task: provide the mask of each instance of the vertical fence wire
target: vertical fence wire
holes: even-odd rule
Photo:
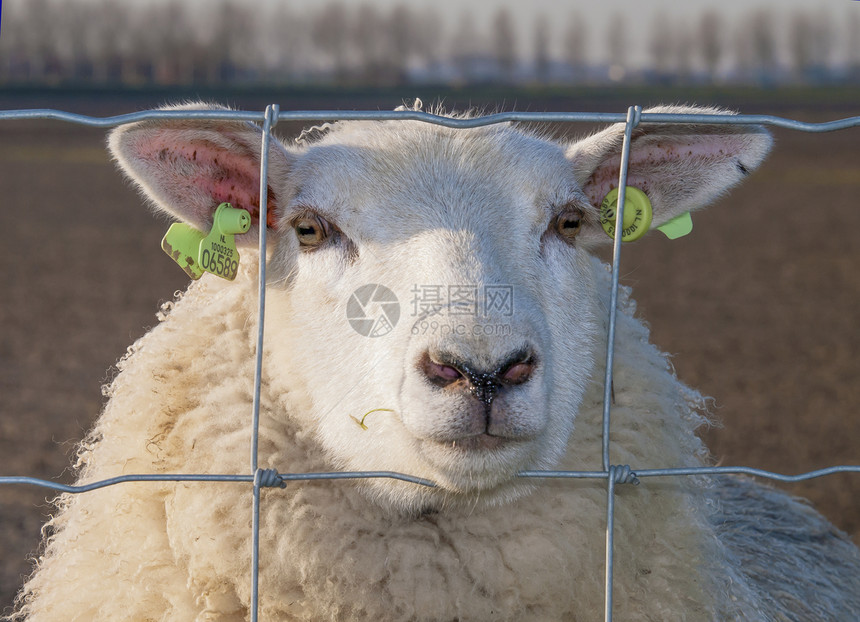
[[[613,387],[613,373],[620,270],[621,249],[624,225],[624,214],[627,176],[628,172],[632,134],[640,119],[642,109],[639,105],[628,108],[623,139],[619,175],[619,180],[611,276],[609,315],[607,332],[606,365],[604,383],[602,445],[603,470],[607,473],[607,507],[605,557],[605,581],[604,585],[605,603],[604,613],[606,622],[611,622],[612,611],[614,534],[614,488],[615,484],[610,457],[610,424]]]
[[[623,139],[620,166],[615,231],[613,242],[613,252],[611,272],[610,299],[608,314],[607,343],[604,383],[603,408],[602,448],[603,468],[608,473],[611,462],[609,453],[610,424],[613,378],[614,350],[617,314],[618,293],[620,276],[620,262],[623,228],[623,222],[626,194],[626,185],[630,154],[630,144],[633,130],[638,124],[641,117],[641,106],[631,106],[628,110]]]
[[[278,119],[279,106],[270,104],[265,111],[261,140],[259,207],[259,269],[258,316],[258,334],[256,346],[254,385],[254,399],[252,409],[252,430],[251,471],[254,475],[252,518],[252,555],[251,622],[257,622],[259,605],[259,549],[260,493],[262,474],[258,466],[259,425],[262,376],[267,277],[266,268],[267,263],[268,181],[269,148],[272,136],[271,132]]]
[[[619,483],[638,483],[638,477],[651,477],[741,473],[787,482],[795,482],[836,473],[860,473],[860,466],[845,465],[789,476],[747,467],[708,467],[643,469],[634,471],[628,466],[612,465],[610,457],[610,427],[614,352],[626,183],[632,133],[641,122],[666,123],[763,124],[809,132],[826,132],[860,126],[860,116],[823,123],[807,123],[765,115],[647,114],[638,106],[630,106],[626,115],[601,113],[501,113],[468,119],[455,119],[412,110],[391,112],[280,111],[273,103],[262,113],[217,110],[179,111],[147,111],[106,118],[95,118],[54,110],[32,110],[0,111],[0,120],[31,119],[55,119],[99,127],[110,127],[154,117],[211,119],[262,122],[260,162],[258,330],[256,348],[252,414],[251,475],[183,474],[132,474],[79,486],[69,486],[29,477],[0,476],[0,484],[24,484],[40,486],[68,493],[78,493],[131,481],[218,481],[249,482],[253,485],[251,575],[251,621],[256,622],[259,617],[260,492],[263,487],[284,486],[286,481],[372,478],[394,478],[430,487],[435,483],[406,474],[386,472],[279,473],[258,468],[258,451],[265,315],[269,154],[273,128],[279,120],[317,121],[322,120],[377,120],[410,119],[456,128],[480,127],[497,123],[522,121],[541,122],[625,122],[620,166],[612,265],[603,402],[602,471],[527,471],[519,473],[520,477],[547,478],[606,478],[607,484],[605,555],[604,621],[612,621],[615,486]]]
[[[613,540],[614,534],[614,515],[615,487],[614,466],[610,466],[608,470],[607,485],[607,496],[605,542],[605,562],[604,585],[604,618],[605,622],[612,622],[613,589],[613,570],[614,558],[613,554],[614,546]]]

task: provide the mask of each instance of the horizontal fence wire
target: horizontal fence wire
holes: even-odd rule
[[[28,476],[0,476],[0,484],[13,484],[34,486],[72,494],[82,493],[125,482],[201,482],[254,483],[254,474],[131,474],[98,481],[83,485],[67,485],[52,481]],[[845,465],[824,468],[794,475],[788,475],[751,467],[736,466],[732,467],[699,467],[652,469],[638,469],[630,474],[638,478],[704,475],[748,475],[788,483],[794,483],[836,474],[851,473],[860,473],[860,465]],[[354,479],[394,479],[434,488],[435,482],[406,474],[388,471],[367,471],[339,472],[297,473],[274,473],[279,482]],[[519,472],[516,476],[521,478],[590,479],[607,479],[610,474],[606,471],[573,471],[532,470]]]
[[[201,482],[254,483],[254,474],[131,474],[98,481],[83,485],[67,485],[39,478],[23,476],[0,476],[0,484],[13,484],[34,486],[72,494],[82,493],[125,482]],[[795,475],[788,475],[751,467],[698,467],[631,470],[630,475],[639,478],[702,475],[720,475],[741,474],[788,483],[794,483],[831,475],[846,473],[860,473],[860,466],[844,465],[824,468]],[[279,482],[382,478],[399,480],[427,487],[436,487],[435,482],[406,474],[388,471],[357,471],[353,472],[274,473]],[[573,471],[532,470],[519,472],[516,476],[521,478],[590,479],[607,479],[610,474],[606,471]]]
[[[860,127],[860,115],[817,124],[770,115],[647,113],[638,106],[631,106],[626,113],[556,112],[506,112],[471,118],[452,118],[416,110],[376,111],[280,111],[278,105],[271,105],[261,112],[226,110],[150,110],[108,117],[94,117],[50,109],[12,110],[0,111],[0,120],[54,120],[103,128],[152,119],[199,119],[255,122],[262,124],[260,218],[265,223],[268,173],[268,145],[274,127],[280,121],[310,122],[331,121],[381,121],[412,120],[458,129],[476,128],[501,123],[523,122],[536,123],[626,123],[620,171],[616,226],[623,226],[624,194],[632,132],[640,124],[764,125],[805,132],[819,133]],[[23,476],[0,476],[0,484],[37,486],[69,494],[80,494],[108,486],[138,482],[214,482],[251,484],[253,488],[252,533],[251,621],[258,620],[259,530],[260,490],[264,487],[284,487],[287,482],[389,478],[435,488],[434,482],[407,474],[385,471],[351,472],[283,473],[258,467],[257,455],[266,285],[266,227],[260,227],[260,274],[258,300],[258,328],[252,425],[251,469],[249,474],[130,474],[81,485],[65,485],[47,480]],[[635,469],[627,465],[614,465],[610,463],[609,446],[612,371],[614,356],[614,334],[622,234],[617,229],[614,237],[604,393],[603,431],[603,469],[598,471],[523,471],[517,474],[521,478],[604,479],[607,486],[607,499],[604,620],[612,621],[613,573],[613,518],[616,484],[638,484],[641,478],[741,474],[784,482],[798,482],[839,473],[860,473],[860,465],[841,465],[790,475],[743,466]]]
[[[397,110],[393,111],[279,111],[272,122],[366,121],[413,120],[452,128],[467,129],[512,122],[559,123],[615,123],[628,121],[626,113],[529,112],[506,112],[471,118],[452,118],[416,110]],[[106,128],[149,119],[202,119],[265,122],[266,112],[219,110],[151,110],[107,117],[95,117],[49,109],[0,111],[0,120],[23,120],[52,119],[90,126]],[[660,113],[642,112],[640,123],[743,125],[757,124],[813,133],[829,132],[860,126],[860,115],[827,122],[812,123],[771,115],[756,115]]]

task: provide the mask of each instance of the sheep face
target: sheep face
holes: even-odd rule
[[[505,128],[459,132],[415,123],[341,127],[310,148],[293,167],[295,190],[280,217],[284,232],[272,261],[289,285],[271,293],[273,356],[277,370],[289,367],[310,394],[307,424],[314,426],[340,466],[350,469],[402,471],[435,480],[450,496],[511,493],[518,469],[551,467],[564,448],[592,366],[595,320],[590,273],[584,251],[575,243],[576,229],[594,217],[561,147]],[[377,407],[391,410],[370,412],[361,427],[355,420]]]
[[[569,445],[575,417],[595,367],[600,317],[588,249],[605,237],[598,224],[597,205],[617,181],[622,128],[615,127],[568,147],[504,126],[457,131],[416,122],[341,123],[312,145],[294,150],[274,142],[269,153],[270,288],[267,309],[267,362],[271,388],[285,395],[283,416],[312,431],[338,469],[401,471],[438,482],[432,491],[388,482],[369,485],[385,504],[411,512],[452,504],[499,503],[523,493],[526,485],[515,477],[519,470],[551,468]],[[111,148],[124,169],[159,207],[203,228],[221,200],[258,214],[260,134],[254,127],[228,122],[156,121],[119,128],[111,137]],[[709,201],[759,164],[770,144],[761,129],[723,126],[657,126],[636,133],[629,180],[650,195],[657,224]]]

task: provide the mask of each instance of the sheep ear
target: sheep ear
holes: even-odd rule
[[[686,212],[705,206],[734,186],[762,163],[772,144],[771,136],[761,126],[688,124],[642,124],[633,131],[627,185],[636,187],[648,194],[653,210],[652,229]],[[618,184],[624,124],[617,124],[568,147],[567,156],[574,168],[576,178],[591,204],[598,208],[606,194]],[[732,114],[718,109],[686,107],[660,107],[644,111],[659,113]],[[586,233],[586,241],[608,240],[597,224]]]
[[[253,216],[250,231],[236,237],[237,245],[249,246],[256,244],[259,223],[261,130],[252,123],[217,120],[189,119],[152,119],[116,128],[109,136],[109,149],[121,168],[158,210],[163,211],[202,230],[208,230],[211,226],[215,209],[222,201],[246,210]],[[286,199],[282,185],[273,187],[272,182],[284,184],[294,158],[277,140],[271,140],[269,152],[269,185],[267,195],[267,225],[276,230],[279,210]],[[196,104],[168,109],[220,109],[224,108]]]

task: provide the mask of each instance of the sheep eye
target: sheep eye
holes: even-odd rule
[[[567,241],[572,241],[576,237],[582,226],[582,222],[583,214],[581,210],[577,209],[568,209],[560,214],[556,219],[555,224],[556,231]]]
[[[300,246],[310,248],[318,247],[330,236],[331,228],[328,222],[316,215],[304,216],[294,221],[293,226],[297,236]]]

